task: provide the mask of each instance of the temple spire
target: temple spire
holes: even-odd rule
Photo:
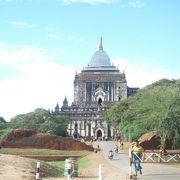
[[[102,35],[100,39],[99,50],[103,50],[102,37]]]

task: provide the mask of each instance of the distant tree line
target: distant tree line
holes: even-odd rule
[[[10,122],[0,124],[0,129],[15,129],[19,128],[26,129],[30,129],[35,131],[44,132],[51,133],[49,134],[60,136],[67,136],[67,128],[69,121],[67,118],[64,118],[57,115],[56,116],[51,114],[50,112],[44,109],[39,108],[31,112],[30,112],[26,114],[21,114],[14,117],[10,120]]]

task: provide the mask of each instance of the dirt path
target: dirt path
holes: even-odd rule
[[[0,180],[26,180],[24,179],[30,180],[34,180],[35,178],[34,173],[32,169],[31,164],[32,160],[24,158],[18,157],[20,156],[8,155],[0,154]]]

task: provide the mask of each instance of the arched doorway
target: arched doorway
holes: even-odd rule
[[[102,131],[99,129],[97,132],[97,139],[98,139],[102,140],[103,136],[102,138]]]
[[[73,133],[75,134],[73,135],[76,140],[78,138],[78,134],[77,133]]]
[[[101,106],[102,104],[102,99],[100,97],[98,100],[98,105]]]

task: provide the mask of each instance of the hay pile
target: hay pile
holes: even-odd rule
[[[152,131],[147,133],[146,133],[141,136],[138,140],[139,140],[140,144],[143,148],[147,150],[158,149],[160,148],[160,137],[155,134],[156,133]],[[170,149],[172,148],[172,144],[170,140],[167,140],[166,145],[166,149]]]

